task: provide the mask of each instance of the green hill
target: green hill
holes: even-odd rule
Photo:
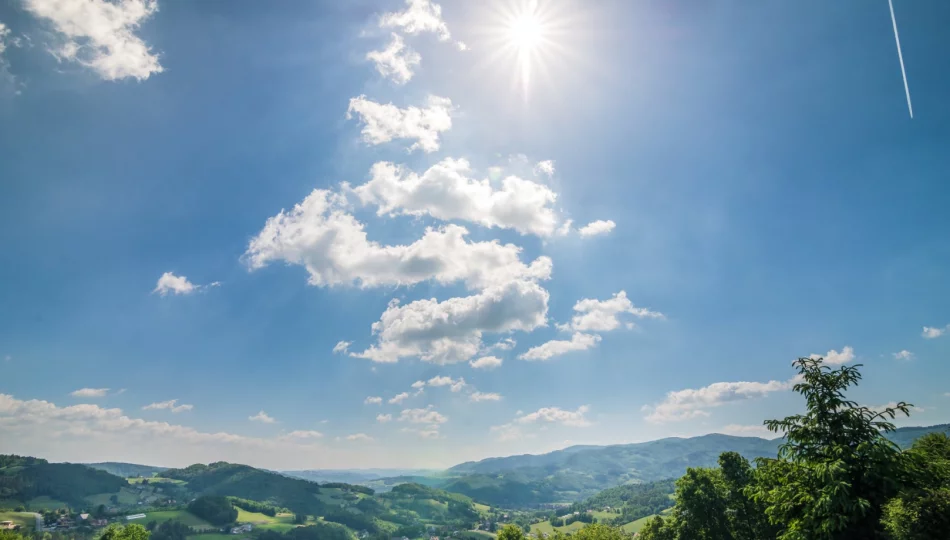
[[[134,477],[149,477],[168,469],[165,467],[160,467],[118,462],[85,463],[85,465],[89,467],[107,472],[114,475],[127,478]]]
[[[31,506],[29,501],[36,499],[60,501],[79,506],[84,505],[84,497],[104,493],[118,493],[122,487],[128,485],[126,480],[106,472],[89,468],[84,465],[64,463],[50,463],[43,459],[10,455],[0,455],[0,500],[15,501]]]

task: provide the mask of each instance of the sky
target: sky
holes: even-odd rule
[[[291,2],[128,0],[7,0],[0,3],[0,451],[77,462],[110,460],[168,466],[224,460],[277,469],[446,466],[492,456],[545,452],[576,444],[618,444],[712,432],[769,437],[761,422],[802,411],[791,361],[816,354],[832,367],[861,364],[864,378],[849,396],[870,408],[907,400],[914,410],[899,426],[950,423],[950,211],[950,56],[950,4],[942,0],[893,0],[913,111],[910,117],[887,0],[748,2],[526,0]]]

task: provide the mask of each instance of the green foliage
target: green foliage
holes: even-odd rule
[[[727,513],[731,535],[735,540],[763,540],[776,538],[779,528],[769,522],[766,515],[764,506],[753,499],[750,495],[750,490],[754,486],[755,478],[755,473],[748,460],[735,452],[727,452],[720,455],[719,462],[721,473],[726,490],[726,496]]]
[[[100,463],[94,463],[84,464],[88,467],[104,471],[113,475],[126,478],[135,477],[150,477],[165,470],[167,468],[144,465],[116,462],[102,462]]]
[[[16,531],[10,530],[0,530],[0,540],[25,540],[24,536],[20,533]]]
[[[690,468],[685,475],[676,481],[676,504],[672,513],[672,517],[681,538],[700,538],[710,540],[727,540],[732,538],[727,511],[728,507],[728,494],[726,485],[720,469]]]
[[[237,509],[233,507],[231,503],[226,497],[218,496],[203,496],[197,498],[188,505],[188,511],[194,515],[216,526],[222,526],[232,523],[237,519],[238,513]]]
[[[664,520],[660,515],[647,522],[645,526],[641,529],[639,539],[642,540],[676,540],[677,536],[674,526],[666,520]]]
[[[497,540],[524,540],[525,538],[524,531],[518,526],[511,524],[506,524],[497,532]]]
[[[91,469],[83,465],[63,463],[50,463],[42,459],[12,455],[0,455],[0,499],[13,499],[25,502],[36,497],[45,496],[77,506],[82,506],[84,497],[99,493],[118,492],[127,482],[123,479],[102,471]]]
[[[921,540],[946,538],[950,529],[950,437],[942,433],[931,433],[917,440],[906,453],[910,466],[913,481],[898,496],[885,505],[882,523],[889,534],[896,540]]]
[[[296,527],[282,534],[275,531],[264,531],[257,535],[256,540],[352,540],[353,536],[343,527],[338,525],[327,523],[317,523],[312,525],[304,527]],[[200,540],[199,536],[196,540]]]
[[[909,414],[909,404],[904,403],[876,412],[845,398],[844,391],[861,380],[859,365],[831,369],[815,359],[801,358],[795,362],[801,380],[793,388],[806,398],[807,413],[765,422],[770,431],[786,434],[786,441],[780,448],[777,460],[759,459],[758,482],[750,491],[758,502],[762,503],[770,520],[784,527],[779,537],[785,540],[801,539],[882,538],[884,533],[880,520],[884,504],[898,492],[904,477],[903,460],[898,446],[881,434],[895,429],[889,421],[899,413]]]
[[[349,511],[344,509],[327,512],[323,517],[324,521],[339,523],[357,531],[364,530],[371,532],[376,532],[378,528],[373,518],[364,514]]]
[[[151,531],[151,540],[185,540],[188,535],[192,534],[191,528],[179,521],[175,520],[170,520],[154,526],[154,522],[150,523],[151,527],[146,528]]]
[[[329,488],[336,488],[347,492],[362,493],[368,495],[372,495],[376,492],[371,488],[363,486],[338,482],[329,482],[321,485],[322,487]]]
[[[592,524],[584,527],[576,532],[571,536],[572,540],[626,540],[628,536],[618,528],[600,524]]]
[[[262,502],[236,497],[227,497],[233,506],[243,509],[250,512],[260,513],[272,517],[276,516],[282,509],[270,504]]]
[[[106,528],[99,536],[99,540],[149,540],[150,534],[148,530],[143,526],[138,524],[132,524],[124,526],[113,524]]]

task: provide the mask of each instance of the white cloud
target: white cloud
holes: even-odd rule
[[[433,409],[432,404],[425,408],[406,409],[401,411],[398,421],[416,424],[441,424],[446,422],[448,418]]]
[[[436,376],[428,380],[428,385],[432,387],[436,387],[449,386],[452,393],[455,393],[460,391],[466,387],[466,383],[463,377],[455,380],[447,376]]]
[[[339,341],[333,348],[332,352],[335,354],[343,354],[347,352],[350,345],[352,345],[352,342],[346,341]]]
[[[413,67],[419,65],[421,59],[420,55],[410,48],[406,46],[402,37],[393,32],[391,41],[384,49],[367,53],[366,58],[375,63],[376,69],[380,75],[391,80],[397,84],[404,84],[410,80],[414,74]]]
[[[548,176],[549,177],[554,175],[555,171],[554,160],[545,160],[537,163],[534,168],[535,174],[540,173]]]
[[[76,390],[70,393],[71,396],[83,398],[97,398],[106,396],[108,392],[109,388],[81,388],[83,389]]]
[[[188,404],[177,405],[177,399],[168,400],[168,401],[152,403],[143,407],[143,410],[168,410],[173,413],[178,413],[192,410],[194,405]]]
[[[415,381],[411,386],[412,388],[417,390],[422,389],[426,385],[425,381]]]
[[[382,403],[382,397],[374,396],[369,397],[365,398],[364,403],[365,404],[370,404],[381,405]]]
[[[830,365],[837,365],[847,363],[855,359],[853,348],[849,346],[845,346],[840,352],[833,350],[829,350],[825,355],[815,354],[811,354],[808,358],[815,359],[819,359],[823,358],[823,363]]]
[[[663,401],[657,404],[644,406],[641,410],[650,413],[645,417],[649,422],[658,423],[683,420],[710,415],[708,409],[721,406],[728,403],[741,401],[763,397],[771,393],[790,389],[794,384],[794,379],[789,381],[747,382],[718,382],[699,389],[687,389],[669,392]]]
[[[524,439],[526,436],[520,427],[512,423],[495,426],[491,426],[490,431],[497,434],[497,440],[501,442]]]
[[[562,224],[557,230],[555,234],[558,236],[565,236],[570,234],[573,223],[573,219],[568,219],[562,223]]]
[[[390,414],[378,414],[376,417],[377,422],[382,423],[390,422],[392,419],[392,415]]]
[[[728,424],[721,429],[722,433],[740,436],[752,436],[766,438],[774,438],[779,436],[778,434],[771,432],[763,425],[750,425]]]
[[[520,355],[519,358],[525,360],[547,360],[555,356],[562,355],[574,351],[586,350],[594,347],[600,342],[601,338],[599,335],[586,334],[577,332],[572,335],[571,341],[561,340],[552,340],[531,348],[526,352]]]
[[[936,327],[923,327],[922,336],[927,339],[932,339],[940,337],[946,333],[950,329],[950,325],[946,325],[948,326],[942,328]]]
[[[357,442],[373,442],[374,440],[372,437],[363,433],[357,433],[346,436],[346,441]]]
[[[545,324],[549,294],[535,282],[512,281],[504,285],[490,287],[475,295],[439,302],[435,299],[419,300],[401,306],[394,300],[371,329],[379,342],[362,353],[351,353],[351,355],[379,362],[395,362],[404,357],[418,357],[424,361],[440,364],[447,364],[467,361],[481,350],[483,333],[503,333],[516,330],[531,331]]]
[[[469,399],[474,402],[489,401],[499,401],[503,398],[499,393],[483,392],[479,392],[477,391],[470,394]]]
[[[318,286],[356,284],[366,287],[410,285],[431,279],[443,284],[463,281],[471,288],[480,288],[519,279],[548,279],[553,265],[548,257],[540,257],[527,266],[520,259],[521,248],[511,244],[503,245],[497,242],[470,242],[466,240],[468,230],[455,224],[439,229],[427,229],[423,237],[409,245],[382,245],[368,240],[362,224],[345,211],[346,197],[323,190],[315,190],[289,212],[282,212],[268,219],[262,231],[250,242],[244,258],[250,269],[259,269],[275,261],[305,266],[310,275],[309,283]]]
[[[583,237],[589,237],[607,234],[615,228],[616,224],[611,220],[596,220],[579,229],[579,234]]]
[[[402,428],[401,431],[409,433],[414,433],[422,438],[429,439],[435,439],[440,438],[440,433],[436,424],[435,425],[422,428]]]
[[[408,392],[403,392],[388,400],[388,404],[399,404],[409,397],[410,397]]]
[[[913,352],[906,350],[902,350],[893,354],[893,357],[898,360],[903,360],[908,361],[914,359],[915,356]]]
[[[491,370],[501,366],[503,362],[502,359],[495,356],[485,356],[469,362],[469,363],[472,368],[479,369]]]
[[[191,282],[184,276],[177,276],[171,272],[165,272],[159,279],[153,293],[157,293],[164,296],[170,292],[176,295],[186,295],[194,292],[200,288]]]
[[[324,436],[321,432],[311,430],[295,430],[279,437],[281,440],[300,441],[321,438]]]
[[[515,339],[508,337],[510,338],[504,338],[500,340],[494,344],[490,346],[485,349],[486,352],[494,350],[500,350],[505,351],[513,349],[517,345],[517,341]]]
[[[602,332],[614,330],[620,326],[618,314],[630,314],[638,318],[664,318],[664,314],[644,308],[635,307],[627,297],[625,291],[621,290],[610,299],[602,301],[595,299],[583,299],[578,301],[573,308],[576,313],[573,317],[569,326],[565,324],[561,329],[583,332]]]
[[[867,406],[870,411],[877,413],[883,412],[887,409],[891,409],[896,408],[897,402],[892,401],[882,405],[872,406]],[[909,406],[908,409],[912,412],[923,412],[927,409],[921,407],[913,406]],[[903,413],[898,412],[898,418],[903,417]]]
[[[269,424],[275,423],[276,421],[275,419],[267,414],[262,410],[258,414],[248,417],[248,420],[258,422]]]
[[[351,189],[362,203],[377,205],[377,215],[428,215],[443,221],[462,220],[488,227],[513,229],[522,234],[549,236],[555,234],[559,219],[553,208],[558,194],[542,184],[514,176],[506,176],[497,187],[488,179],[479,180],[471,177],[470,164],[464,159],[447,158],[432,166],[420,175],[390,162],[378,162],[371,167],[371,179],[366,183]]]
[[[447,26],[441,15],[441,6],[428,0],[406,0],[407,6],[405,10],[383,14],[380,18],[379,25],[383,28],[396,28],[410,35],[428,32],[437,34],[439,39],[443,41],[450,39],[451,35]]]
[[[451,114],[453,109],[451,99],[429,95],[423,108],[412,106],[402,109],[391,103],[383,104],[368,99],[362,95],[350,100],[346,118],[352,118],[354,114],[358,115],[363,126],[361,132],[363,140],[368,144],[377,145],[389,142],[395,139],[416,140],[409,148],[409,152],[420,148],[425,152],[432,152],[439,149],[439,133],[449,130],[452,125]]]
[[[51,51],[57,59],[76,62],[92,69],[103,79],[110,80],[129,78],[144,80],[154,73],[161,73],[163,69],[158,58],[144,41],[135,34],[135,30],[158,10],[158,3],[154,0],[24,0],[24,7],[34,15],[50,22],[54,30],[60,34],[64,42]]]
[[[514,422],[518,424],[541,423],[551,423],[574,427],[587,427],[591,424],[584,415],[591,409],[588,405],[582,405],[575,411],[564,410],[557,407],[550,407],[542,408],[535,412],[527,414],[516,418]]]

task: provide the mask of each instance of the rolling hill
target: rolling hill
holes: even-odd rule
[[[165,467],[161,467],[128,463],[116,462],[102,462],[100,463],[87,463],[85,465],[94,469],[101,470],[117,476],[128,478],[133,477],[150,477],[157,473],[168,469]]]
[[[43,498],[81,505],[88,496],[103,493],[118,493],[123,486],[128,485],[126,480],[103,471],[93,469],[83,465],[66,463],[50,463],[44,459],[11,455],[0,455],[0,499],[15,501],[27,504],[32,500]]]

